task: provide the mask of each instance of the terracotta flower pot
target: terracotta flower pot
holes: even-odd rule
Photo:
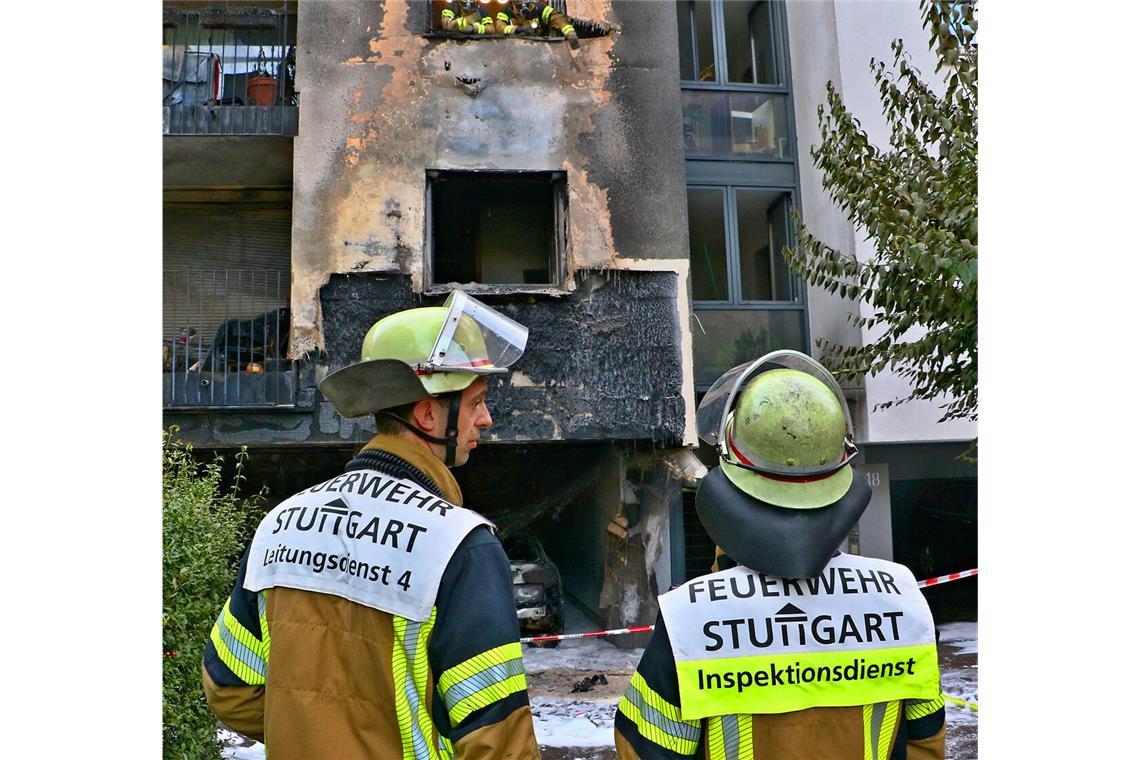
[[[247,82],[247,93],[248,99],[253,105],[262,106],[273,106],[277,99],[277,80],[270,76],[250,76]]]

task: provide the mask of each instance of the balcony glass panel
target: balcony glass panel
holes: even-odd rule
[[[684,149],[687,158],[734,158],[752,160],[792,160],[789,135],[787,112],[787,96],[779,94],[694,90],[682,90]]]
[[[779,349],[804,350],[802,310],[764,309],[702,309],[696,308],[692,325],[695,381],[699,388],[707,388],[725,371],[741,363],[755,359],[767,352]]]

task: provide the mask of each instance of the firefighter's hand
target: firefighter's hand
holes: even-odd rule
[[[578,50],[580,46],[579,40],[577,34],[568,34],[566,38],[572,50]]]

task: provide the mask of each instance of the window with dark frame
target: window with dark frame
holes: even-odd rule
[[[545,287],[561,285],[564,269],[566,178],[564,172],[510,172],[428,171],[428,241],[430,284],[456,283]]]
[[[707,388],[724,370],[778,348],[808,349],[806,306],[801,285],[790,271],[781,251],[791,241],[791,217],[798,186],[783,4],[774,0],[678,0],[676,4],[684,150],[687,166],[690,267],[694,322],[693,357],[697,390]]]

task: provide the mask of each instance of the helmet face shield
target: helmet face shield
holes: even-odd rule
[[[447,312],[430,354],[418,369],[429,372],[463,371],[478,374],[502,373],[522,355],[528,338],[529,329],[460,291],[453,291],[444,306]]]

